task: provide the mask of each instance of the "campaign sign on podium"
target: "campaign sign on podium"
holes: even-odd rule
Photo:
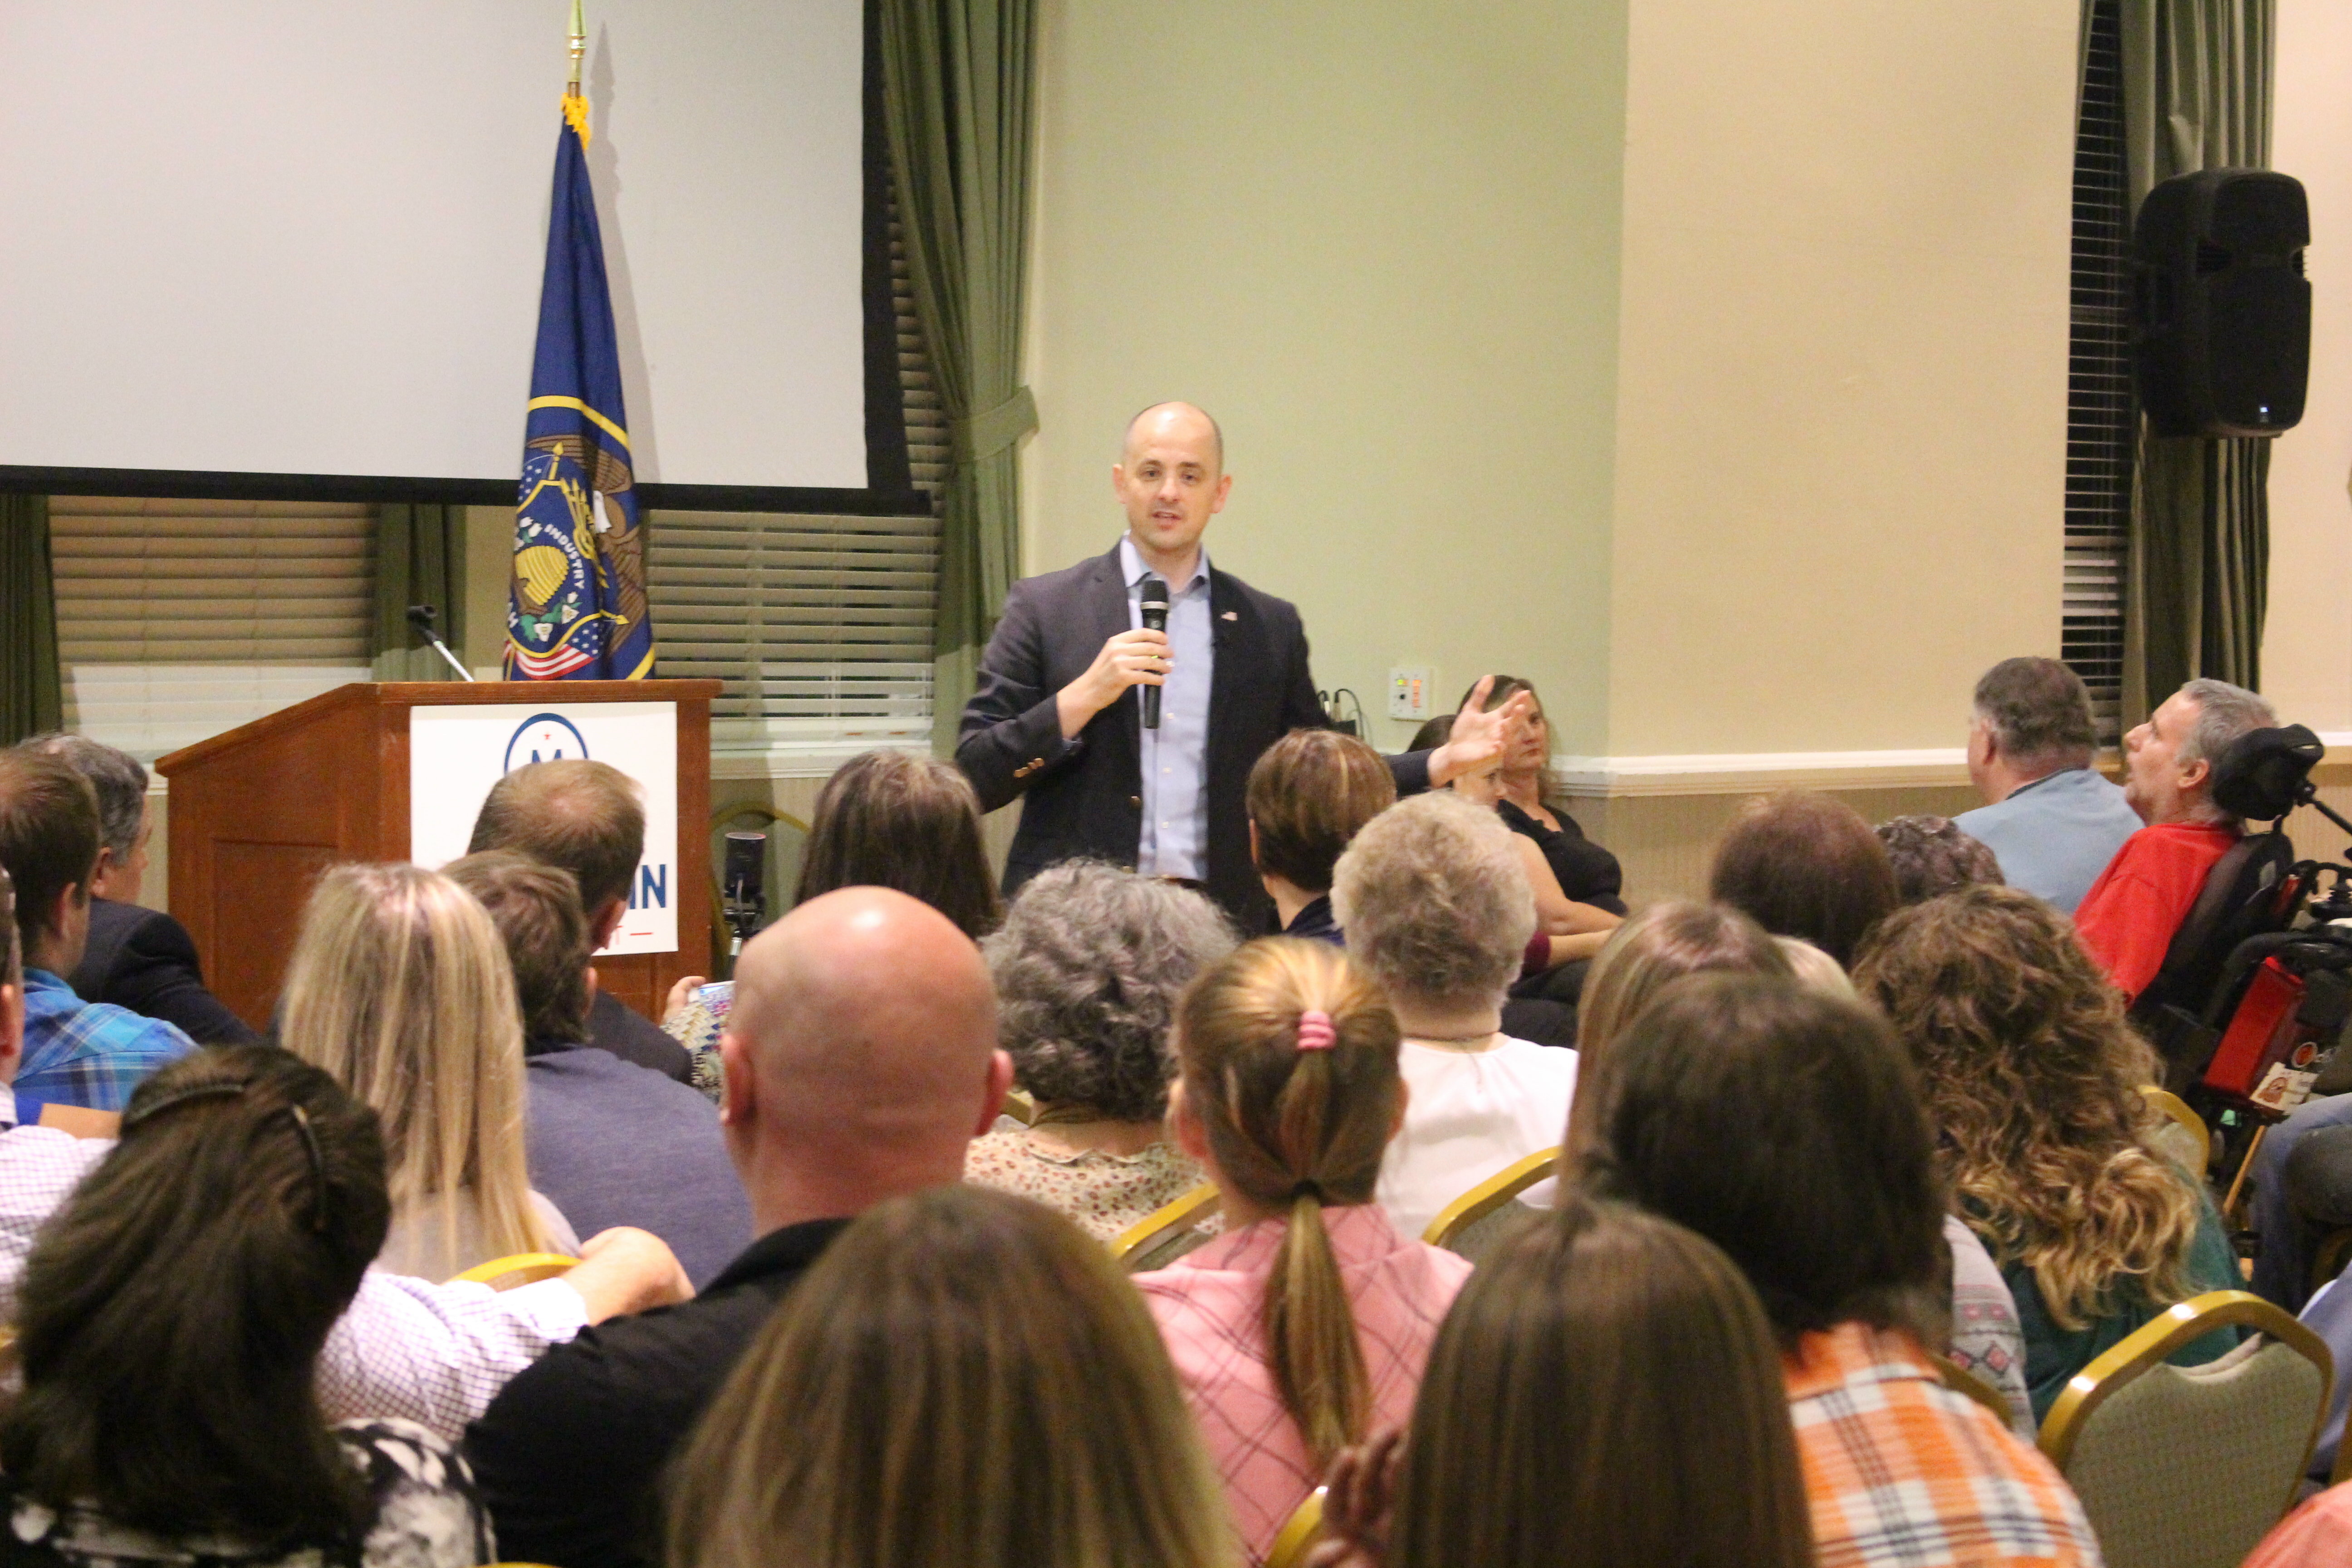
[[[505,773],[534,762],[583,758],[608,763],[638,783],[644,791],[646,837],[643,858],[631,884],[629,909],[603,955],[676,952],[677,945],[677,704],[670,702],[545,703],[416,708],[410,715],[411,859],[436,868],[466,854],[474,822],[488,792]]]

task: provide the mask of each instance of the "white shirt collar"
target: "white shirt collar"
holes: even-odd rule
[[[1135,545],[1131,534],[1122,533],[1119,542],[1120,562],[1124,583],[1130,588],[1137,587],[1150,572]],[[1171,585],[1171,594],[1182,594],[1207,582],[1211,568],[1205,543],[1197,546],[1196,569],[1191,581],[1181,585]]]

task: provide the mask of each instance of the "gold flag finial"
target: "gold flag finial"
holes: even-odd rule
[[[562,107],[566,121],[577,132],[584,148],[590,138],[589,106],[581,90],[581,64],[587,47],[582,0],[572,0],[569,38],[570,75]]]

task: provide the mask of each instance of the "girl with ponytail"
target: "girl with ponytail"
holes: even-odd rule
[[[1251,943],[1202,974],[1180,1005],[1175,1036],[1181,1077],[1171,1091],[1171,1116],[1178,1143],[1202,1165],[1221,1193],[1226,1232],[1166,1269],[1138,1275],[1221,1476],[1249,1560],[1260,1563],[1285,1521],[1318,1483],[1334,1455],[1375,1427],[1407,1420],[1437,1326],[1471,1270],[1468,1261],[1398,1234],[1373,1201],[1385,1150],[1403,1119],[1405,1090],[1399,1073],[1400,1025],[1379,987],[1339,950],[1320,942],[1275,937]]]

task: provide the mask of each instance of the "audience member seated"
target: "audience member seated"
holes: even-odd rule
[[[1577,1052],[1516,1039],[1502,1032],[1500,1009],[1533,930],[1534,911],[1513,837],[1491,815],[1442,792],[1402,801],[1366,826],[1339,861],[1335,896],[1352,956],[1385,990],[1402,1033],[1398,1067],[1407,1092],[1402,1126],[1386,1152],[1377,1199],[1401,1234],[1419,1237],[1449,1203],[1531,1153],[1557,1147],[1575,1089]],[[1548,1182],[1524,1194],[1529,1204],[1549,1207],[1552,1190]]]
[[[2250,731],[2277,723],[2272,707],[2256,694],[2218,680],[2200,679],[2188,682],[2125,738],[2126,802],[2147,826],[2131,836],[2085,894],[2076,913],[2079,939],[2129,1003],[2158,976],[2172,938],[2201,893],[2207,875],[2241,836],[2241,824],[2210,798],[2213,765],[2232,741]]]
[[[1229,1568],[1233,1544],[1221,1495],[1150,1316],[1108,1253],[1048,1210],[1004,1194],[950,1186],[879,1205],[834,1242],[750,1347],[685,1451],[669,1500],[668,1563],[675,1568],[850,1568],[954,1564],[958,1568]]]
[[[1874,830],[1886,850],[1895,878],[1900,903],[1910,906],[1973,884],[2004,882],[2000,864],[1992,849],[1962,831],[1952,820],[1931,815],[1915,815],[1897,817],[1878,825]]]
[[[281,1042],[300,1058],[328,1071],[383,1118],[394,1215],[381,1263],[394,1272],[444,1279],[496,1258],[537,1251],[577,1255],[580,1241],[565,1216],[529,1184],[526,1164],[521,1016],[504,946],[483,907],[446,876],[403,863],[335,866],[319,878],[287,969],[279,1016]]]
[[[85,949],[91,908],[91,885],[103,847],[97,797],[89,783],[64,759],[20,745],[0,752],[0,865],[13,880],[24,970],[24,1057],[15,1081],[19,1115],[37,1122],[41,1106],[51,1103],[118,1112],[143,1077],[195,1048],[188,1036],[171,1024],[78,995],[62,977],[77,969]]]
[[[1331,1537],[1312,1560],[1327,1568],[1553,1568],[1561,1563],[1716,1568],[1813,1568],[1810,1516],[1770,1327],[1748,1282],[1718,1248],[1681,1227],[1636,1210],[1571,1199],[1557,1220],[1515,1238],[1477,1269],[1449,1311],[1433,1350],[1406,1443],[1391,1431],[1342,1456],[1333,1471],[1324,1520]]]
[[[349,1308],[328,1335],[318,1367],[317,1395],[327,1418],[390,1417],[415,1421],[452,1442],[509,1376],[585,1324],[677,1299],[688,1287],[667,1247],[646,1232],[618,1229],[591,1239],[583,1261],[564,1277],[496,1294],[478,1284],[437,1285],[373,1268],[367,1270]],[[18,1125],[10,1080],[16,1070],[22,1041],[22,978],[10,879],[0,869],[0,1322],[14,1321],[16,1290],[36,1237],[112,1143],[42,1127]]]
[[[1013,1060],[1015,1084],[1031,1094],[1039,1112],[1032,1126],[1007,1125],[972,1142],[964,1167],[964,1180],[1022,1194],[1064,1213],[1100,1241],[1110,1241],[1202,1181],[1200,1168],[1168,1139],[1164,1118],[1175,1063],[1168,1037],[1181,993],[1204,967],[1229,955],[1236,943],[1221,910],[1201,893],[1098,861],[1078,860],[1049,868],[1022,886],[1002,927],[982,944],[998,995],[1000,1042]]]
[[[571,874],[509,851],[489,851],[458,859],[444,873],[483,905],[499,933],[513,970],[524,1037],[528,1160],[530,1181],[578,1231],[591,1234],[619,1225],[649,1230],[669,1245],[697,1289],[708,1283],[752,1240],[751,1211],[730,1163],[713,1105],[691,1088],[583,1043],[594,973],[589,963],[591,935]]]
[[[559,760],[528,764],[505,774],[486,797],[473,828],[467,853],[509,849],[572,873],[590,925],[593,951],[607,946],[629,908],[631,888],[643,857],[645,820],[641,788],[631,779],[608,764],[586,760]],[[593,994],[585,1043],[680,1081],[690,1081],[691,1061],[677,1041],[608,992]]]
[[[1257,1563],[1340,1449],[1408,1416],[1436,1326],[1472,1268],[1467,1260],[1398,1233],[1374,1200],[1383,1152],[1404,1116],[1397,1019],[1376,984],[1345,955],[1322,942],[1273,937],[1251,943],[1200,977],[1182,1001],[1176,1035],[1181,1071],[1171,1111],[1180,1144],[1202,1164],[1221,1194],[1227,1232],[1164,1269],[1134,1276],[1157,1320],[1229,1499],[1247,1558]]]
[[[1901,902],[1891,862],[1878,837],[1858,812],[1833,795],[1820,792],[1790,791],[1752,799],[1740,808],[1718,846],[1710,873],[1710,897],[1746,913],[1770,933],[1804,939],[1848,968],[1862,934]]]
[[[995,878],[990,869],[977,797],[965,775],[952,764],[899,751],[874,751],[851,759],[828,778],[817,799],[791,903],[795,906],[836,889],[856,886],[885,887],[905,893],[938,910],[976,942],[996,928],[1004,914]],[[693,1054],[692,1082],[717,1099],[717,1041],[732,998],[732,984],[724,982],[702,987],[663,1024]]]
[[[1890,1018],[1916,1067],[1947,1177],[1961,1213],[2002,1265],[2026,1334],[2027,1379],[2037,1418],[2044,1416],[2074,1373],[2166,1308],[2206,1291],[2242,1288],[2229,1236],[2200,1185],[2147,1143],[2142,1086],[2155,1080],[2155,1057],[2124,1019],[2118,999],[2074,940],[2068,921],[2047,903],[2019,889],[1981,885],[1896,913],[1868,942],[1855,977],[1864,994]],[[2170,1358],[2181,1365],[2213,1360],[2236,1343],[2234,1330],[2200,1338]]]
[[[2036,657],[2007,658],[1989,670],[1977,684],[1967,752],[1971,781],[1988,804],[1954,818],[1959,831],[1990,847],[1997,858],[2000,877],[1971,879],[2004,881],[2045,900],[2072,916],[2093,883],[2141,823],[2121,790],[2093,768],[2098,741],[2086,688],[2078,674],[2055,658]]]
[[[1819,994],[1848,1001],[1856,997],[1852,983],[1832,958],[1801,939],[1769,936],[1744,915],[1720,905],[1671,900],[1647,908],[1629,920],[1593,964],[1580,1047],[1580,1071],[1586,1076],[1650,1000],[1672,982],[1691,973],[1719,972],[1791,979]],[[1947,1215],[1943,1232],[1951,1259],[1952,1284],[1949,1342],[1937,1345],[1947,1357],[2000,1391],[2011,1406],[2012,1426],[2030,1439],[2036,1428],[2024,1382],[2025,1354],[2021,1330],[2009,1288],[1981,1240],[1956,1217]],[[1596,1102],[1580,1097],[1572,1110],[1567,1144],[1576,1147],[1591,1136],[1587,1123]]]
[[[2310,1499],[2274,1529],[2244,1562],[2241,1568],[2341,1568],[2352,1560],[2352,1483],[2335,1486]]]
[[[851,1218],[883,1200],[960,1180],[968,1143],[992,1121],[1010,1080],[985,966],[970,938],[938,912],[895,890],[860,887],[834,892],[802,904],[746,945],[738,963],[738,996],[719,1047],[726,1058],[722,1126],[760,1237],[692,1302],[589,1330],[517,1377],[467,1435],[467,1449],[506,1559],[583,1568],[652,1564],[662,1561],[655,1489],[671,1457],[782,1300]]]
[[[1848,1564],[2092,1565],[2102,1558],[2076,1500],[2046,1459],[1981,1405],[1943,1385],[1929,1350],[1940,1316],[1943,1206],[1931,1133],[1901,1051],[1873,1011],[1761,976],[1707,973],[1675,982],[1591,1064],[1579,1099],[1592,1107],[1587,1140],[1569,1152],[1588,1194],[1631,1201],[1712,1239],[1744,1270],[1777,1331],[1820,1562]]]
[[[26,744],[59,757],[89,780],[98,799],[103,842],[91,882],[88,935],[82,958],[66,980],[76,994],[172,1024],[201,1044],[258,1044],[259,1037],[205,988],[192,937],[170,913],[140,906],[152,825],[146,807],[147,771],[130,754],[77,734],[53,734],[36,737]]]
[[[351,1303],[387,1231],[385,1158],[374,1115],[323,1073],[271,1047],[232,1047],[165,1068],[133,1092],[116,1142],[44,1231],[25,1268],[13,1317],[23,1384],[0,1417],[0,1506],[9,1514],[8,1562],[53,1565],[169,1561],[261,1565],[349,1563],[370,1568],[467,1568],[494,1557],[488,1522],[462,1461],[445,1439],[410,1422],[375,1419],[329,1427],[315,1394],[317,1363],[328,1331]]]
[[[2251,1219],[2258,1240],[2252,1277],[2252,1289],[2285,1310],[2301,1313],[2311,1297],[2315,1247],[2326,1234],[2352,1226],[2352,1095],[2336,1095],[2311,1100],[2273,1128],[2252,1157]],[[2350,1298],[2335,1311],[2343,1314],[2352,1304]]]
[[[1393,777],[1385,757],[1355,737],[1327,730],[1293,730],[1259,756],[1248,777],[1245,800],[1253,861],[1274,904],[1283,934],[1345,944],[1333,915],[1329,895],[1335,862],[1359,830],[1397,800]]]
[[[1622,918],[1628,911],[1622,897],[1622,872],[1613,853],[1588,839],[1567,808],[1567,797],[1551,769],[1551,738],[1541,700],[1531,683],[1514,676],[1495,675],[1482,710],[1496,710],[1523,690],[1534,705],[1517,743],[1499,769],[1487,776],[1496,797],[1492,804],[1507,826],[1536,844],[1565,898]],[[1462,698],[1465,707],[1475,694],[1475,686]]]

